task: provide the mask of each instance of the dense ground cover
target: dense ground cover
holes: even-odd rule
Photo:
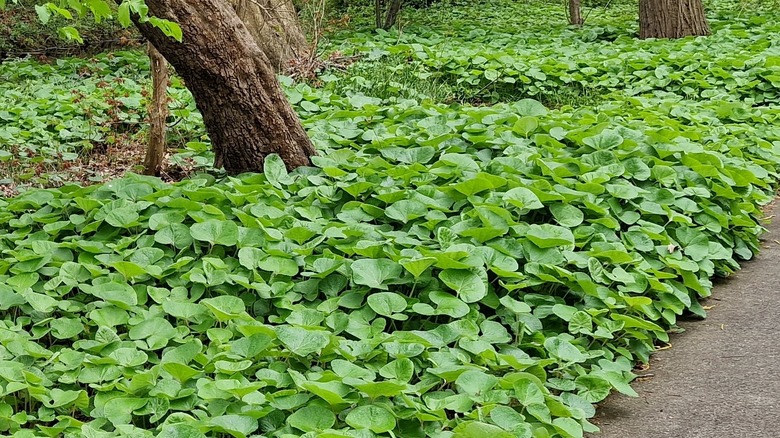
[[[0,60],[10,57],[21,56],[28,54],[36,56],[62,56],[87,53],[95,53],[106,50],[128,46],[139,46],[139,41],[133,31],[128,29],[122,29],[118,23],[105,21],[98,23],[91,17],[76,17],[72,22],[55,15],[45,24],[41,22],[35,8],[36,2],[28,0],[9,0],[0,3],[6,7],[0,8]],[[81,41],[68,38],[68,32],[62,30],[65,25],[78,31]]]
[[[710,20],[715,35],[707,38],[694,38],[663,42],[637,40],[636,4],[620,4],[617,8],[588,10],[588,26],[583,29],[567,28],[560,6],[545,5],[523,8],[508,3],[492,5],[474,21],[471,9],[446,7],[416,12],[405,32],[380,34],[346,32],[333,35],[329,43],[347,53],[360,53],[371,59],[393,58],[388,64],[399,70],[398,59],[420,79],[449,84],[453,99],[467,102],[477,99],[492,101],[512,101],[531,96],[553,105],[586,101],[662,91],[698,99],[750,99],[758,104],[777,101],[779,80],[778,24],[770,11],[771,4],[749,5],[751,13],[745,13],[746,3],[713,2]],[[373,88],[385,89],[384,82]]]
[[[145,106],[148,84],[148,60],[142,52],[119,52],[86,59],[77,58],[56,60],[43,64],[34,60],[8,61],[0,65],[0,152],[0,176],[5,185],[47,186],[60,185],[68,181],[97,182],[122,174],[140,162],[143,155],[145,134],[141,132],[146,115]],[[200,123],[200,116],[192,111],[194,105],[188,92],[175,80],[170,90],[172,114],[177,117],[187,117],[187,122],[178,128],[190,129],[192,123]],[[173,129],[170,145],[178,146],[176,135],[177,130]],[[199,140],[188,131],[188,141]]]
[[[758,250],[760,205],[772,199],[780,162],[780,109],[771,104],[776,43],[768,33],[773,21],[738,15],[736,4],[724,3],[714,12],[716,35],[709,39],[640,43],[630,40],[631,26],[565,31],[546,43],[533,26],[515,36],[496,31],[495,39],[459,24],[448,42],[425,30],[431,23],[371,40],[364,34],[333,36],[330,46],[344,48],[348,37],[367,58],[345,74],[324,74],[319,88],[282,81],[320,152],[313,166],[288,174],[277,158],[268,159],[265,174],[225,178],[199,175],[175,184],[133,175],[98,186],[29,190],[0,202],[0,431],[18,436],[224,436],[313,437],[579,437],[592,429],[593,406],[614,390],[630,394],[633,364],[646,359],[684,312],[704,313],[697,300],[710,294],[712,276],[729,274]],[[101,144],[138,147],[117,137],[138,134],[143,115],[145,65],[141,54],[129,52],[46,65],[23,60],[0,65],[0,156],[13,178],[34,159],[61,171],[60,159],[76,163]],[[568,58],[551,50],[560,43],[581,70],[597,69],[596,98],[566,88],[574,67],[564,67],[493,89],[484,87],[487,69],[474,66],[472,48],[498,46],[513,64],[545,66]],[[207,170],[211,159],[200,119],[181,84],[173,84],[175,138],[186,145],[174,159]],[[527,95],[546,99],[566,94],[568,103],[594,103],[549,110]],[[635,79],[604,61],[610,52],[624,68],[638,52]],[[458,103],[467,94],[501,102],[491,106]],[[670,75],[685,70],[704,79],[657,77],[666,65]],[[58,184],[48,172],[34,173],[34,184]],[[700,51],[709,48],[703,59],[676,56],[678,50]],[[370,75],[393,65],[402,75]],[[514,75],[502,66],[498,79]],[[447,17],[437,8],[431,21]],[[461,56],[469,66],[458,74]]]

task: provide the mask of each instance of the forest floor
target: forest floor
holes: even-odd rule
[[[657,352],[648,367],[634,386],[640,397],[632,398],[617,394],[610,397],[600,409],[596,420],[602,431],[598,436],[605,438],[663,438],[667,437],[710,438],[777,437],[776,420],[780,414],[780,382],[777,378],[777,361],[780,356],[780,327],[777,323],[780,312],[780,272],[776,269],[780,258],[780,221],[773,220],[762,240],[762,252],[758,258],[745,264],[742,270],[715,287],[712,298],[705,304],[711,308],[706,320],[684,322],[680,324],[686,331],[671,338],[671,347]]]
[[[397,30],[375,31],[369,7],[347,9],[342,25],[319,40],[322,55],[356,62],[320,70],[316,78],[280,76],[280,84],[318,151],[311,165],[288,172],[279,155],[268,155],[263,171],[228,177],[218,169],[202,117],[182,79],[171,76],[165,175],[160,178],[137,176],[147,136],[148,56],[136,49],[69,58],[35,57],[0,61],[0,435],[16,437],[160,437],[518,438],[580,438],[602,426],[605,437],[772,437],[779,382],[771,380],[778,353],[775,262],[780,256],[780,223],[763,235],[767,209],[780,185],[780,0],[707,0],[711,36],[670,40],[639,40],[636,2],[625,0],[586,7],[584,27],[568,27],[563,3],[544,0],[444,1],[422,9],[406,8]],[[38,34],[14,18],[15,35]]]

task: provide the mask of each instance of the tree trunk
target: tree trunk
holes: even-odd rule
[[[167,63],[165,59],[152,45],[148,43],[148,51],[150,59],[152,82],[152,97],[149,107],[150,129],[146,154],[144,161],[144,174],[149,175],[159,175],[165,152],[166,140],[166,121],[168,114],[168,101],[167,90],[169,79]]]
[[[400,11],[402,0],[391,0],[387,13],[383,29],[388,30],[394,26],[397,20],[398,15]]]
[[[375,0],[375,26],[377,29],[382,28],[383,24],[383,20],[384,4],[384,0]]]
[[[397,20],[402,4],[402,0],[388,0],[387,2],[384,0],[375,0],[375,25],[377,29],[381,29],[388,30],[394,26]],[[388,11],[384,11],[386,7]]]
[[[247,28],[257,44],[268,58],[275,71],[279,72],[284,70],[291,60],[302,58],[308,55],[309,49],[305,35],[300,25],[296,11],[291,0],[229,0],[239,18]]]
[[[216,155],[215,166],[224,166],[229,175],[248,171],[262,171],[264,158],[271,153],[278,153],[289,169],[310,164],[309,156],[316,154],[312,144],[279,84],[269,61],[230,5],[225,0],[146,0],[151,15],[178,23],[183,33],[183,42],[179,43],[148,23],[135,23],[140,31],[175,68],[193,94],[197,107],[201,112]]]
[[[710,29],[701,0],[640,0],[639,4],[640,12],[640,38],[679,38],[697,35],[710,35]]]
[[[581,0],[569,0],[569,21],[571,25],[579,26],[583,26],[583,20],[581,12]]]

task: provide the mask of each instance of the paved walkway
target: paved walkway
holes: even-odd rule
[[[711,306],[706,320],[680,323],[687,331],[672,337],[673,348],[656,353],[647,372],[654,377],[634,383],[634,388],[640,395],[636,399],[617,394],[609,398],[600,409],[595,421],[603,432],[592,437],[602,438],[780,438],[780,218],[768,226],[770,232],[762,237],[762,252],[756,260],[744,264],[743,269],[718,285],[706,305]],[[774,207],[775,213],[780,213],[780,208]]]

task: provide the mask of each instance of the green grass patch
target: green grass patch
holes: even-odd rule
[[[445,102],[454,100],[456,95],[453,87],[442,81],[433,77],[421,63],[411,61],[399,56],[392,56],[375,61],[358,62],[349,67],[340,80],[335,80],[332,89],[333,94],[340,95],[361,94],[378,98],[384,101],[394,101],[406,99],[427,100],[435,102]]]

